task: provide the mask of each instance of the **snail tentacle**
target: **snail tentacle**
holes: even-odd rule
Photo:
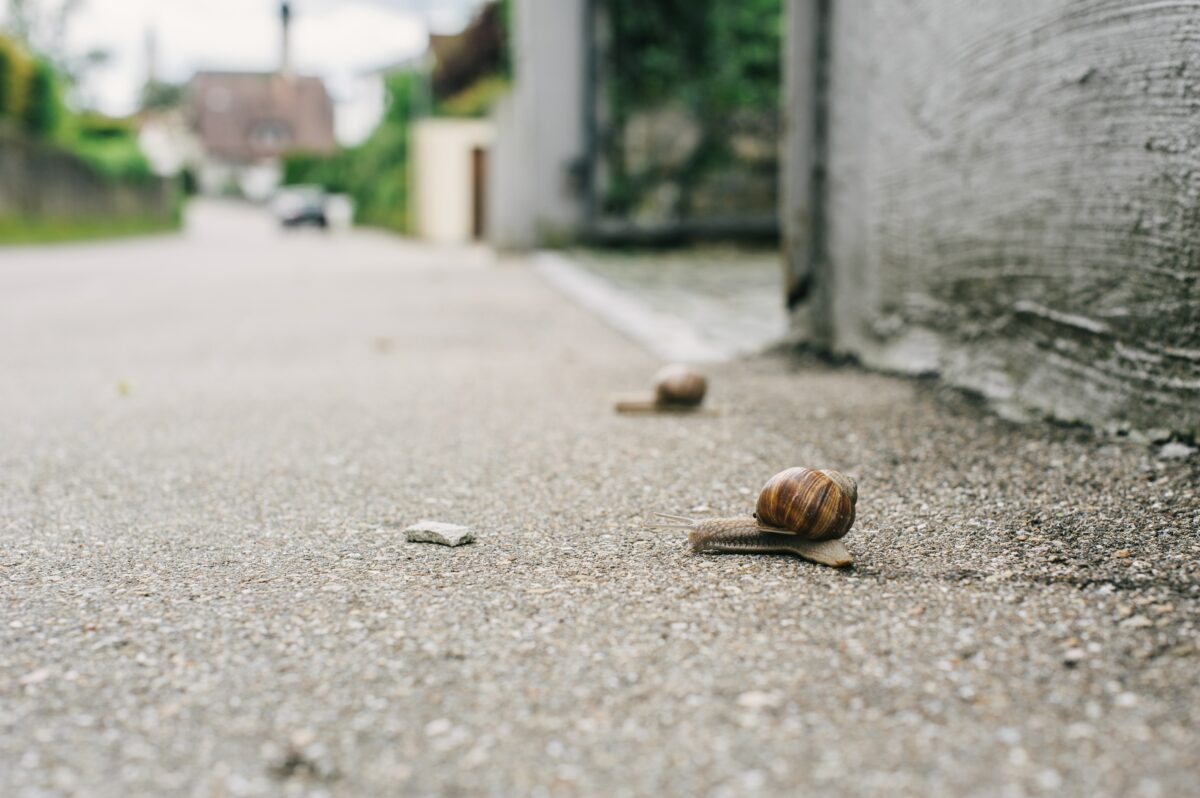
[[[643,528],[648,529],[694,529],[696,525],[696,520],[687,517],[655,512],[654,515],[663,519],[667,519],[669,523],[660,522],[655,522],[643,524]]]

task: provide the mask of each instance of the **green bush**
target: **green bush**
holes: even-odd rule
[[[30,73],[33,65],[30,55],[18,42],[0,34],[0,118],[7,118],[18,123],[22,120],[29,91]]]
[[[10,120],[14,125],[39,138],[49,138],[56,132],[64,114],[59,88],[59,76],[54,67],[47,59],[33,57],[17,40],[0,35],[0,117]]]
[[[409,126],[420,110],[428,101],[424,76],[417,73],[403,73],[387,78],[388,106],[381,124],[364,143],[357,147],[343,150],[331,156],[294,153],[284,160],[284,183],[288,185],[317,184],[329,191],[348,194],[354,199],[357,222],[404,232],[409,230],[408,166]]]
[[[501,74],[480,79],[459,93],[437,103],[436,115],[459,118],[481,118],[487,116],[499,98],[508,92],[510,88],[509,80]]]
[[[700,124],[701,141],[689,161],[669,176],[686,193],[704,177],[734,164],[729,127],[748,115],[770,119],[778,113],[782,75],[782,0],[606,0],[611,36],[604,60],[612,132],[603,139],[612,172],[605,209],[619,214],[627,211],[667,176],[660,174],[630,174],[625,167],[621,131],[632,116],[670,104],[685,108]]]
[[[10,105],[11,87],[13,68],[12,62],[15,56],[12,44],[5,38],[0,35],[0,117],[11,116]]]
[[[124,216],[112,218],[92,218],[76,219],[0,217],[0,246],[51,243],[85,240],[93,240],[158,233],[166,233],[178,230],[181,225],[180,220],[173,216]]]
[[[115,118],[89,111],[70,120],[62,137],[64,145],[104,177],[117,180],[144,180],[154,177],[151,167],[137,141],[137,132],[133,122],[127,119]]]
[[[497,0],[499,10],[498,14],[503,38],[501,59],[502,67],[502,76],[511,80],[514,74],[513,51],[514,21],[514,12],[512,0]]]
[[[351,192],[357,206],[357,220],[362,223],[407,232],[409,228],[408,180],[409,176],[407,124],[393,122],[380,126],[366,143],[356,150],[352,159]]]
[[[52,65],[46,60],[39,58],[34,60],[28,83],[28,94],[22,116],[22,120],[27,131],[35,136],[48,137],[56,130],[62,116],[62,107],[58,89],[58,77]]]
[[[154,174],[148,161],[134,138],[130,137],[105,139],[83,139],[70,142],[70,149],[99,173],[105,177],[116,180],[141,180],[153,178]]]
[[[611,78],[609,101],[621,118],[633,110],[653,107],[667,101],[683,101],[711,114],[747,108],[772,111],[777,108],[781,80],[782,0],[658,0],[652,4],[639,0],[607,0],[612,29],[607,65]]]
[[[339,193],[349,193],[351,189],[349,178],[349,171],[351,150],[343,150],[331,155],[325,155],[297,152],[286,155],[283,160],[283,182],[287,185],[313,184],[323,186],[327,191]]]

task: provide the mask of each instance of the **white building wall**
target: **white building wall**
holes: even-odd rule
[[[463,243],[473,240],[474,204],[473,153],[476,148],[490,150],[495,133],[491,121],[430,118],[413,123],[412,131],[413,198],[415,217],[415,232],[420,238],[439,243]],[[485,176],[485,185],[490,182]]]
[[[584,99],[586,70],[585,23],[586,0],[516,0],[514,7],[514,88],[510,97],[496,109],[497,137],[491,210],[493,243],[504,248],[527,248],[573,236],[582,221],[583,201],[572,179],[573,169],[585,155]]]

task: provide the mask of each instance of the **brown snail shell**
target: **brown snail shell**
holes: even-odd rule
[[[686,366],[676,364],[665,367],[655,375],[655,400],[657,404],[694,407],[702,404],[707,390],[707,380],[702,374]]]
[[[654,380],[654,393],[652,397],[624,399],[616,402],[615,409],[623,413],[683,412],[694,411],[703,403],[707,390],[707,379],[699,372],[685,365],[675,364],[664,367],[656,374]]]
[[[759,496],[755,517],[696,520],[684,517],[658,514],[672,522],[655,524],[651,528],[673,528],[687,530],[690,547],[696,552],[742,553],[792,553],[814,562],[838,568],[852,565],[853,558],[840,539],[846,535],[854,521],[858,487],[853,479],[837,471],[796,467],[782,472],[769,479]]]
[[[775,475],[765,484],[758,497],[755,516],[760,524],[769,528],[790,532],[811,541],[833,540],[845,536],[854,522],[857,496],[857,486],[853,479],[839,472],[830,470],[812,470],[802,467],[793,467]]]

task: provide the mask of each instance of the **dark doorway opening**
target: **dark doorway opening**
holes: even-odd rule
[[[487,227],[487,188],[488,154],[487,148],[477,147],[472,150],[472,163],[471,167],[472,183],[472,236],[474,240],[479,241],[486,239]]]

